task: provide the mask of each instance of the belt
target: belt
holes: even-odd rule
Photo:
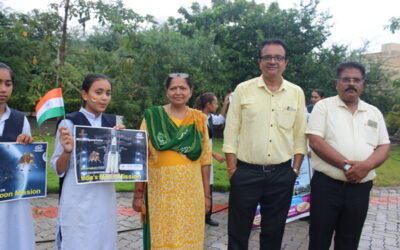
[[[361,183],[353,183],[346,181],[338,180],[331,177],[321,172],[315,170],[313,175],[316,177],[323,179],[332,183],[335,183],[344,186],[358,186],[368,183],[373,181],[369,181]]]
[[[272,172],[276,170],[278,168],[288,166],[290,167],[291,165],[291,160],[277,164],[263,165],[248,163],[237,159],[237,166],[238,168],[242,168],[260,171],[263,172]]]

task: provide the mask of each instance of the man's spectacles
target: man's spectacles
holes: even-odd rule
[[[173,78],[178,77],[185,78],[189,78],[189,74],[185,73],[172,73],[168,75],[168,77]]]
[[[346,77],[342,77],[344,78],[339,78],[339,81],[343,83],[349,83],[353,82],[357,84],[358,84],[362,83],[364,79],[360,78],[354,78]]]
[[[279,55],[275,56],[269,55],[263,55],[265,56],[261,56],[260,59],[266,61],[270,62],[274,59],[279,62],[281,62],[285,60],[287,58],[284,56]]]

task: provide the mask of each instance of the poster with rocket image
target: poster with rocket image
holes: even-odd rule
[[[147,137],[146,131],[125,129],[123,130],[118,130],[110,128],[83,126],[74,126],[75,136],[75,144],[74,151],[76,175],[78,184],[96,183],[103,182],[142,182],[147,181],[148,152]]]
[[[47,143],[42,143],[23,144],[9,143],[0,143],[0,202],[3,202],[20,199],[35,198],[46,196],[46,181],[47,171],[46,167],[47,157]]]

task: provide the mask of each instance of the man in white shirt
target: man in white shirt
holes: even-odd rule
[[[346,62],[339,65],[336,71],[336,89],[339,95],[319,101],[315,106],[311,115],[306,132],[312,152],[311,165],[315,171],[311,183],[311,206],[310,239],[309,250],[329,250],[333,233],[335,233],[334,243],[336,250],[357,250],[364,222],[367,214],[369,201],[369,194],[372,187],[372,180],[376,175],[374,169],[379,166],[387,159],[390,146],[387,129],[381,112],[375,107],[363,101],[359,98],[364,88],[365,74],[364,66],[356,62]]]

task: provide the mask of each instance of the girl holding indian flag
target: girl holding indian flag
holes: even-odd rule
[[[101,183],[82,185],[76,183],[76,173],[73,168],[75,159],[73,154],[71,154],[74,147],[73,132],[73,125],[80,125],[102,127],[112,127],[116,129],[124,129],[124,125],[116,125],[116,116],[114,115],[103,113],[111,100],[111,92],[112,88],[111,83],[106,76],[99,74],[90,74],[84,79],[81,92],[83,104],[79,111],[67,115],[65,120],[61,122],[63,126],[59,125],[56,137],[55,150],[51,160],[51,167],[63,180],[60,186],[60,200],[57,223],[56,249],[75,249],[96,250],[105,249],[110,250],[117,249],[117,220],[116,215],[117,211],[115,187],[113,183]]]

